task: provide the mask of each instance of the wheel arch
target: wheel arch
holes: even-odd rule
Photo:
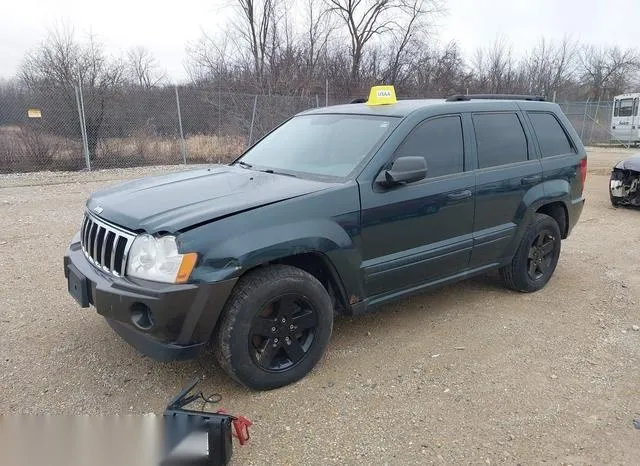
[[[546,203],[536,209],[536,213],[539,213],[547,215],[553,218],[559,224],[562,239],[566,239],[568,235],[569,220],[568,217],[568,210],[563,201],[554,201],[552,202]]]
[[[341,314],[351,314],[351,306],[346,289],[337,270],[329,258],[323,253],[319,251],[308,251],[271,260],[254,266],[244,271],[240,278],[249,274],[261,268],[267,267],[278,264],[292,266],[303,270],[315,277],[325,288],[328,292],[334,306],[334,312]]]

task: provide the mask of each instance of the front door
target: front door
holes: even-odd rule
[[[395,152],[393,158],[404,156],[423,156],[427,164],[427,179],[386,189],[373,185],[361,185],[363,266],[366,292],[369,298],[393,290],[401,290],[449,276],[466,269],[471,255],[474,206],[475,176],[473,172],[465,172],[465,148],[461,117],[457,115],[448,115],[428,119],[422,122],[408,135]]]

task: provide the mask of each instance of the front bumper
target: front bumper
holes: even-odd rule
[[[96,310],[123,339],[142,353],[158,361],[182,360],[196,357],[202,348],[209,340],[217,321],[237,279],[232,279],[214,283],[202,283],[173,285],[113,276],[94,267],[85,257],[79,242],[73,241],[64,255],[64,272],[69,284],[69,291],[82,307],[94,306]],[[134,315],[144,309],[150,317],[140,326]]]

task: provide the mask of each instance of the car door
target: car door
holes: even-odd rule
[[[435,117],[424,120],[413,129],[395,151],[392,160],[401,156],[423,156],[427,165],[427,177],[420,181],[384,189],[376,184],[361,185],[361,212],[363,264],[366,293],[369,297],[408,288],[443,278],[464,270],[467,266],[471,255],[475,180],[473,172],[465,172],[465,145],[461,116],[456,114]]]
[[[473,229],[474,246],[469,268],[476,268],[499,262],[509,255],[510,247],[525,211],[523,202],[528,191],[539,187],[542,179],[542,169],[540,161],[525,131],[521,116],[515,111],[473,113],[471,116],[477,160],[475,215]]]

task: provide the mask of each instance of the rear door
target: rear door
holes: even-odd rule
[[[612,120],[612,131],[615,138],[620,142],[632,142],[637,140],[638,116],[639,99],[630,97],[617,100],[614,103],[614,114]]]
[[[528,191],[535,188],[542,181],[542,168],[533,146],[526,133],[522,115],[519,111],[501,111],[472,113],[469,122],[472,126],[477,157],[475,215],[473,229],[473,252],[470,262],[470,269],[500,262],[510,254],[510,244],[525,213],[523,199]]]

